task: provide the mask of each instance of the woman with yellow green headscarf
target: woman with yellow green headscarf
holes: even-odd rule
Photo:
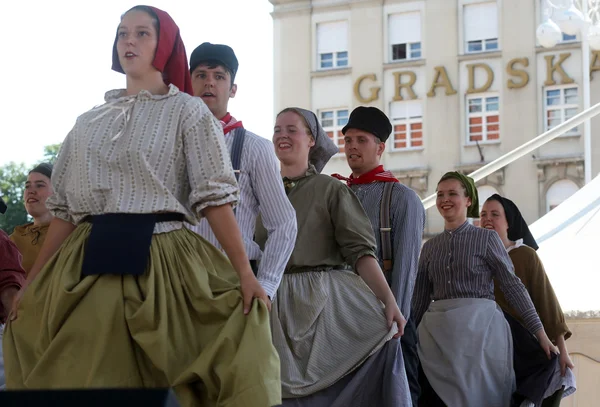
[[[477,191],[473,179],[457,172],[447,172],[438,183],[436,205],[445,222],[445,231],[426,242],[421,253],[412,306],[415,321],[418,325],[419,340],[418,351],[425,379],[420,402],[427,406],[496,407],[508,407],[515,387],[511,330],[502,312],[495,302],[493,278],[497,280],[508,301],[519,314],[528,330],[537,337],[541,347],[549,358],[559,350],[548,339],[528,293],[514,272],[513,265],[496,231],[475,227],[466,219],[480,217]]]

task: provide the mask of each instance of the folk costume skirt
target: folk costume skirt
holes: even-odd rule
[[[429,383],[444,404],[450,407],[504,407],[509,406],[515,386],[513,366],[513,352],[511,332],[502,312],[495,302],[487,299],[462,298],[434,301],[423,317],[418,329],[419,339],[418,352],[422,367]]]
[[[248,316],[243,315],[243,303],[237,275],[225,256],[201,237],[185,228],[152,236],[147,269],[143,276],[101,274],[81,277],[86,240],[91,232],[91,224],[80,224],[27,289],[19,306],[17,319],[7,324],[4,339],[7,389],[173,387],[181,406],[265,407],[281,404],[280,361],[272,344],[268,309],[262,301],[255,300]]]
[[[561,376],[558,356],[553,354],[549,360],[535,336],[530,333],[520,322],[505,312],[505,317],[511,328],[514,350],[514,366],[517,387],[513,399],[512,406],[532,406],[539,407],[549,405],[559,405],[561,399],[570,395],[576,391],[575,377],[572,371],[567,368],[565,377]]]
[[[396,325],[388,329],[383,306],[359,275],[351,271],[331,269],[284,274],[271,313],[273,341],[280,355],[284,407],[387,407],[410,406],[410,394],[403,364],[400,341],[391,339],[397,331]]]

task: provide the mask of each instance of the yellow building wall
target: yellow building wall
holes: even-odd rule
[[[573,333],[573,337],[566,342],[572,359],[575,366],[574,371],[577,381],[577,391],[572,395],[564,399],[561,404],[561,407],[596,407],[600,406],[600,318],[594,318],[590,319],[571,319],[567,320],[569,327]]]

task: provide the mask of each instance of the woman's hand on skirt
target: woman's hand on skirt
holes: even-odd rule
[[[394,338],[398,338],[402,336],[404,332],[404,328],[406,324],[406,320],[398,307],[395,301],[390,301],[385,304],[385,314],[388,324],[388,328],[392,327],[393,322],[396,322],[398,328],[398,332],[394,336]]]
[[[559,349],[551,342],[543,328],[536,332],[536,336],[538,340],[540,345],[546,354],[549,360],[551,357],[551,353],[556,353],[554,354],[560,355]]]
[[[9,318],[12,322],[13,321],[17,319],[17,313],[18,307],[23,296],[25,290],[27,286],[25,284],[21,289],[20,288],[12,298],[12,305],[10,309],[10,313]]]
[[[254,275],[252,271],[248,273],[243,273],[240,279],[243,300],[244,314],[247,315],[250,311],[254,298],[261,299],[266,304],[269,311],[271,310],[271,302],[265,291],[260,284]]]
[[[2,307],[2,312],[0,315],[0,321],[2,321],[8,317],[13,307],[13,301],[19,290],[19,288],[11,286],[12,287],[5,288],[0,294],[0,300]]]
[[[566,368],[573,369],[574,365],[568,353],[566,352],[562,352],[559,356],[559,363],[561,370],[561,376],[565,377],[566,373]]]

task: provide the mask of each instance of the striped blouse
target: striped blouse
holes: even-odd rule
[[[494,290],[493,277],[497,280],[508,302],[520,315],[527,329],[533,334],[543,327],[529,295],[525,287],[516,275],[511,261],[501,240],[495,231],[479,228],[466,222],[455,230],[446,230],[425,243],[421,252],[412,305],[414,319],[418,324],[432,301],[457,298],[480,298],[494,300]]]
[[[81,115],[63,143],[53,171],[52,181],[54,193],[46,202],[53,216],[78,225],[87,215],[111,213],[144,213],[174,212],[184,214],[187,221],[194,224],[202,217],[202,210],[208,206],[218,206],[237,202],[239,191],[225,143],[221,126],[201,99],[181,92],[172,84],[166,95],[153,95],[145,90],[134,96],[126,96],[124,90],[109,91],[106,95],[106,103]],[[156,223],[155,234],[183,228],[183,222]]]

